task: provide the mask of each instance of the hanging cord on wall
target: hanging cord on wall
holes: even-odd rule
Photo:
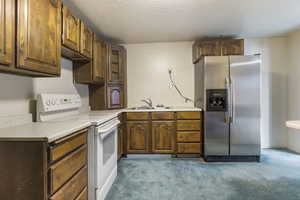
[[[172,70],[170,69],[168,70],[170,82],[172,87],[174,87],[179,95],[183,98],[184,98],[185,102],[185,103],[192,102],[193,102],[193,100],[187,97],[185,97],[181,91],[177,86],[174,80],[173,79],[172,74]]]

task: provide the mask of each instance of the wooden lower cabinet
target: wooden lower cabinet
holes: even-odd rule
[[[72,200],[76,198],[77,196],[81,195],[81,191],[82,191],[86,188],[88,181],[87,179],[88,175],[88,170],[86,165],[85,167],[80,170],[76,175],[72,177],[70,181],[66,184],[57,192],[49,199],[52,200]]]
[[[0,187],[0,200],[46,200],[48,195],[47,194],[47,142],[16,141],[18,142],[8,141],[0,141],[0,172],[1,176]]]
[[[135,153],[139,154],[140,153],[145,154],[150,153],[149,141],[150,131],[150,125],[148,121],[129,121],[126,123],[127,137],[127,153]]]
[[[88,195],[87,186],[75,200],[88,200]]]
[[[187,130],[200,131],[201,129],[201,121],[199,120],[177,120],[177,130],[185,131],[185,130],[189,131]]]
[[[125,115],[127,120],[126,125],[127,126],[125,136],[124,138],[126,146],[126,151],[124,154],[193,154],[201,155],[203,152],[203,146],[204,142],[203,137],[202,116],[202,112],[167,112],[127,112]]]
[[[201,144],[199,143],[177,143],[177,153],[189,154],[190,153],[202,153]]]
[[[203,117],[201,112],[177,112],[176,129],[176,154],[192,154],[201,155],[203,154],[204,146],[203,128],[202,123],[202,119]]]
[[[202,142],[202,135],[200,131],[178,131],[177,134],[177,142]]]
[[[76,132],[70,135],[50,143],[46,141],[0,141],[0,172],[1,176],[0,187],[0,199],[7,200],[80,200],[87,200],[88,173],[87,164],[87,137],[88,129]],[[56,159],[50,159],[51,156]]]
[[[87,150],[86,146],[82,147],[71,154],[67,156],[62,160],[50,167],[50,172],[49,170],[50,178],[50,191],[48,191],[52,194],[53,193],[59,188],[68,180],[80,169],[87,163]]]
[[[175,122],[173,121],[153,121],[152,124],[152,152],[155,153],[174,153],[175,151],[175,141],[174,137],[175,133]]]

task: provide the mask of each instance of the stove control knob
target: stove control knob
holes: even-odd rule
[[[45,102],[47,106],[50,106],[51,105],[51,101],[49,100],[48,100]]]
[[[53,106],[56,105],[56,101],[53,99],[51,102],[51,103]]]

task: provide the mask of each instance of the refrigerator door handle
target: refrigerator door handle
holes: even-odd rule
[[[225,116],[225,122],[227,123],[231,123],[232,117],[232,96],[231,85],[229,77],[226,77],[225,79],[225,83],[227,91],[227,112],[228,114],[226,118]]]
[[[235,97],[234,90],[235,92],[234,88],[234,84],[232,80],[230,81],[231,97],[231,123],[233,123],[235,119],[235,104],[234,106],[235,102],[235,98],[234,100]]]

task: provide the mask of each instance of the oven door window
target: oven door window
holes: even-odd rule
[[[113,133],[116,131],[112,131],[108,136],[103,139],[103,165],[105,165],[108,160],[114,155],[115,151],[115,135],[117,134]]]

